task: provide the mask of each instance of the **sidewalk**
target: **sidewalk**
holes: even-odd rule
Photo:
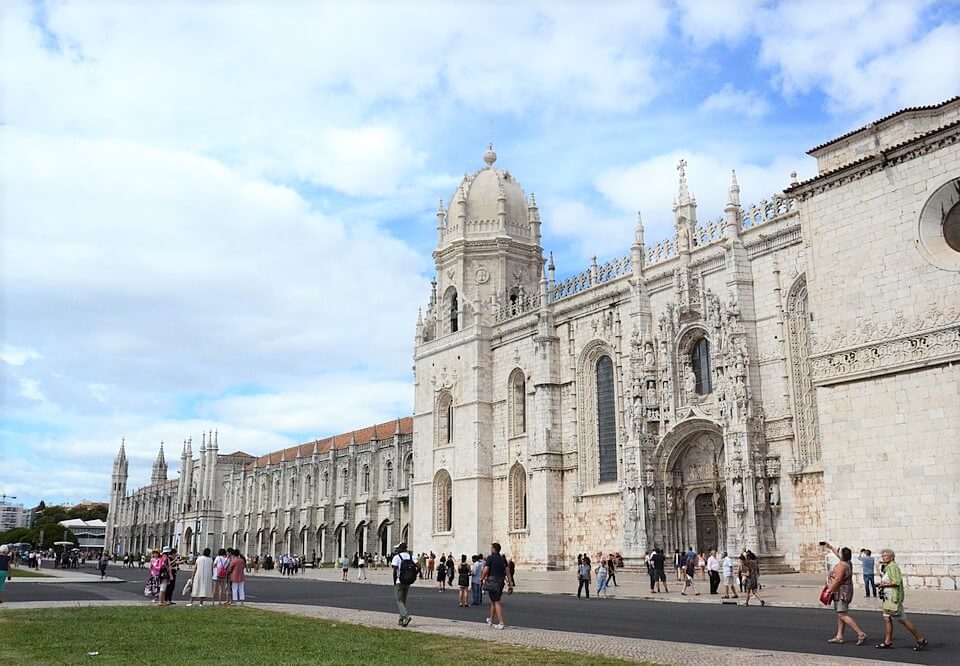
[[[494,641],[529,647],[591,654],[636,661],[644,660],[660,663],[697,665],[707,663],[719,666],[748,664],[801,666],[815,662],[820,666],[864,666],[889,663],[860,658],[855,659],[826,655],[724,647],[621,637],[612,640],[602,635],[513,627],[505,631],[493,631],[483,623],[415,616],[413,623],[406,629],[397,629],[397,613],[391,613],[291,604],[249,603],[247,607],[370,627]],[[78,602],[31,602],[3,603],[0,611],[15,611],[21,609],[142,605],[127,602],[107,601],[82,601]],[[193,612],[178,607],[163,612]],[[219,611],[199,611],[214,614]]]
[[[109,576],[101,579],[98,571],[91,569],[56,569],[52,568],[41,568],[40,573],[43,577],[35,577],[29,576],[17,577],[17,568],[11,569],[13,577],[7,579],[7,585],[13,584],[17,585],[26,583],[49,584],[78,583],[124,583],[124,578]]]
[[[761,595],[768,605],[811,608],[833,611],[831,607],[819,604],[819,595],[826,577],[813,574],[772,574],[761,577]],[[648,577],[644,574],[622,571],[617,573],[619,587],[610,587],[609,596],[615,598],[641,598],[656,602],[697,603],[721,603],[719,596],[709,596],[709,581],[696,581],[700,595],[681,596],[682,583],[668,579],[669,594],[650,594]],[[577,581],[574,571],[532,571],[518,569],[516,575],[517,593],[560,594],[576,595]],[[907,589],[906,594],[906,607],[909,612],[951,615],[960,615],[960,591],[924,590]],[[392,584],[392,573],[389,566],[377,569],[367,569],[368,583],[357,582],[357,569],[349,570],[349,584]],[[338,568],[310,569],[291,577],[304,580],[341,581],[342,570]],[[854,609],[861,610],[877,609],[880,600],[864,598],[862,588],[855,588]],[[282,577],[275,571],[247,574],[256,577]],[[419,580],[417,586],[436,587],[436,581]],[[735,601],[744,602],[744,595]]]

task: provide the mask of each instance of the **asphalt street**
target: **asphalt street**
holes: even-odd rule
[[[869,637],[866,646],[857,647],[851,634],[844,645],[827,645],[835,629],[835,616],[831,609],[724,606],[720,604],[662,602],[640,599],[578,600],[575,596],[526,594],[504,596],[507,625],[606,635],[613,641],[617,636],[764,650],[833,655],[923,664],[960,664],[960,617],[940,615],[909,615],[927,636],[931,646],[924,652],[913,652],[913,638],[899,625],[895,626],[894,641],[896,650],[878,650],[872,647],[882,639],[882,618],[876,610],[851,612]],[[312,580],[251,577],[246,584],[248,602],[295,603],[388,612],[397,611],[390,586]],[[145,601],[142,592],[146,576],[124,572],[132,581],[113,584],[38,584],[22,579],[6,587],[5,601],[89,600],[104,599]],[[456,591],[438,592],[431,583],[421,581],[411,589],[407,607],[415,615],[483,622],[487,608],[458,608]]]

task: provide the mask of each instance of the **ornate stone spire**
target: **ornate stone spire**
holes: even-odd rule
[[[679,192],[677,201],[677,205],[689,204],[692,198],[689,191],[686,176],[686,171],[687,163],[685,159],[681,159],[676,167],[679,174]]]
[[[735,170],[732,170],[731,184],[728,193],[728,203],[735,206],[740,206],[740,189],[737,180]]]
[[[167,480],[167,466],[164,455],[164,445],[161,440],[160,449],[152,468],[151,483],[154,484],[161,483]]]

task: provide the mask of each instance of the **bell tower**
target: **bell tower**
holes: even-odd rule
[[[433,254],[436,270],[426,311],[418,316],[415,348],[414,475],[412,504],[416,506],[411,547],[478,553],[488,547],[494,530],[488,502],[493,493],[493,445],[494,399],[491,344],[494,323],[519,312],[537,312],[541,297],[541,281],[544,265],[539,211],[534,196],[528,198],[512,173],[496,168],[497,156],[491,143],[482,155],[483,167],[464,176],[445,208],[442,200],[437,211],[437,244]]]

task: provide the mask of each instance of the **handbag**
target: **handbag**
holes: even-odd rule
[[[821,604],[826,605],[830,605],[832,601],[833,595],[828,584],[824,586],[819,596],[819,600]]]

